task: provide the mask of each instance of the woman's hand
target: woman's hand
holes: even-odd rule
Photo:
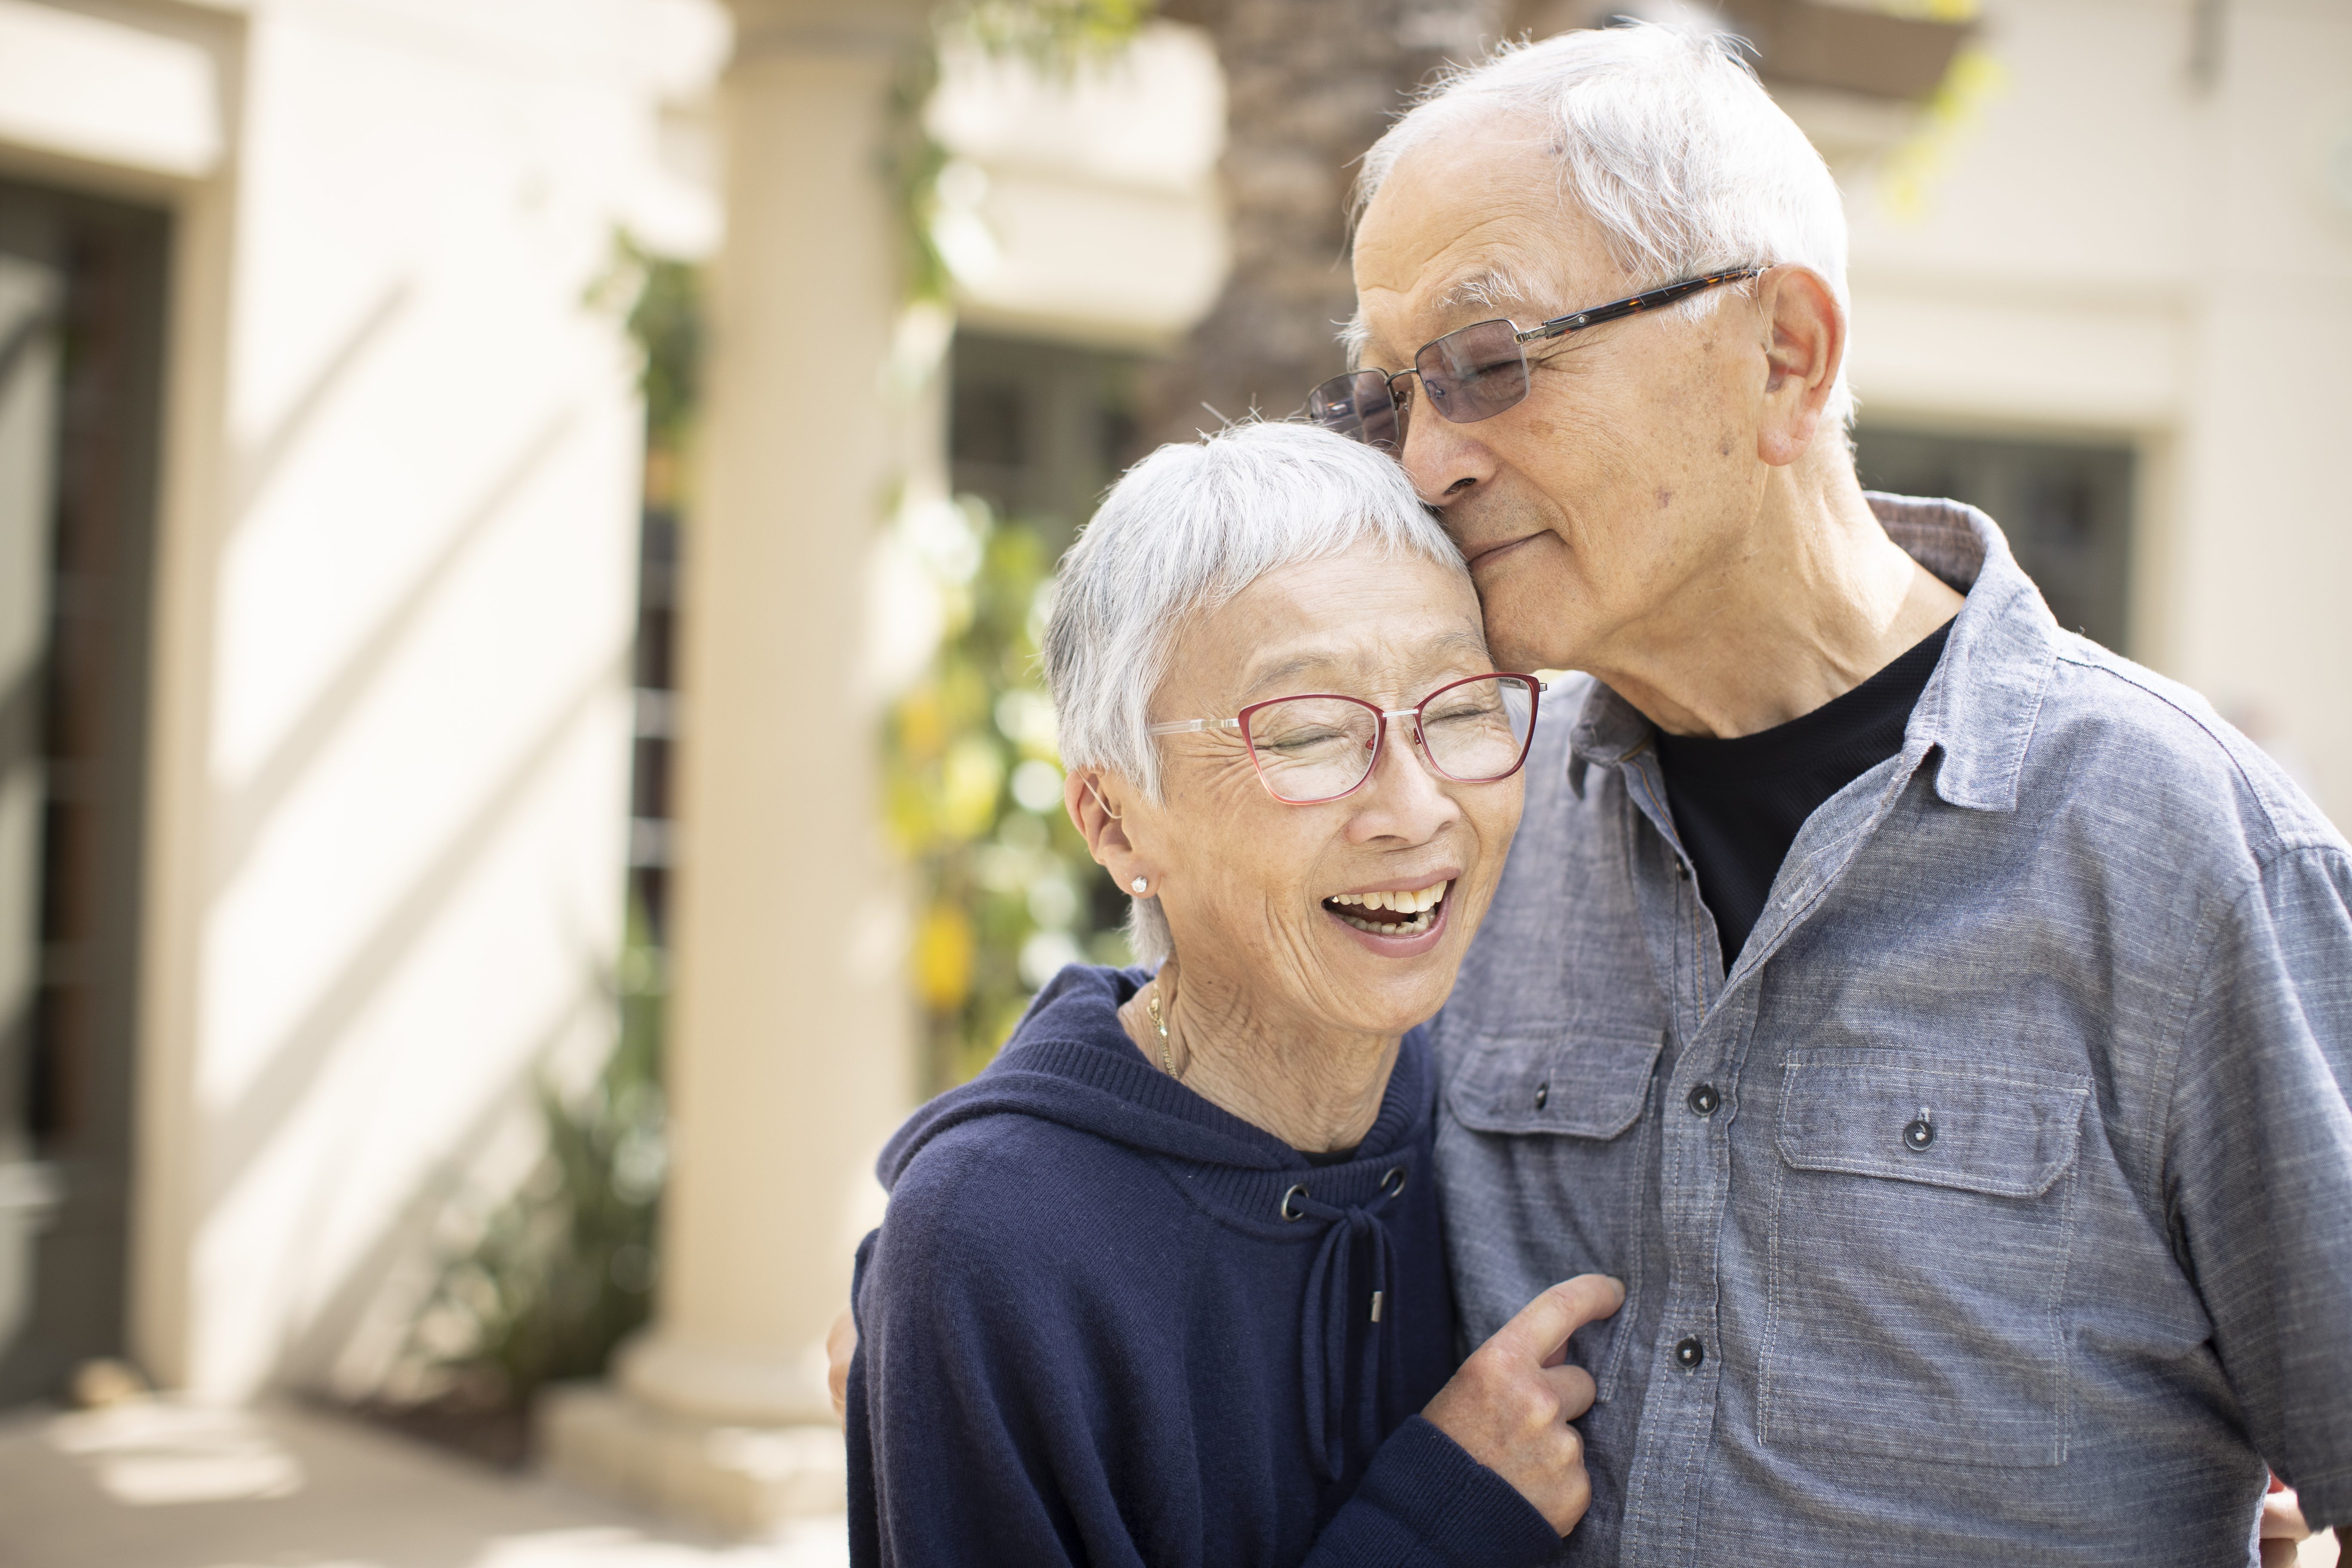
[[[1567,1341],[1580,1327],[1614,1313],[1625,1300],[1622,1284],[1604,1275],[1584,1275],[1553,1286],[1538,1297],[1475,1352],[1422,1414],[1478,1461],[1504,1477],[1565,1537],[1580,1520],[1591,1499],[1580,1436],[1568,1423],[1584,1414],[1594,1399],[1595,1384],[1587,1371],[1564,1363]]]
[[[2262,1568],[2294,1568],[2303,1559],[2305,1545],[2315,1534],[2304,1519],[2296,1493],[2273,1474],[2261,1510],[2259,1533],[2259,1559]],[[2340,1527],[2336,1531],[2337,1555],[2334,1560],[2352,1568],[2352,1531]],[[2318,1550],[2315,1561],[2327,1562],[2325,1545]]]

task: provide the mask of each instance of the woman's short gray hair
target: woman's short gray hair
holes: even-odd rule
[[[1306,425],[1250,422],[1228,427],[1196,443],[1164,446],[1127,471],[1061,563],[1045,639],[1044,668],[1056,709],[1059,747],[1065,766],[1118,773],[1150,802],[1161,799],[1158,748],[1149,731],[1150,707],[1181,631],[1271,571],[1371,544],[1392,555],[1416,555],[1463,572],[1462,558],[1394,459],[1368,447]],[[1157,964],[1171,951],[1165,921],[1156,898],[1135,900],[1129,931],[1139,963]]]
[[[1848,232],[1839,189],[1822,156],[1758,81],[1732,37],[1648,23],[1629,24],[1497,47],[1484,60],[1448,70],[1363,157],[1355,196],[1360,214],[1402,159],[1432,142],[1518,120],[1544,137],[1557,161],[1561,195],[1597,224],[1614,260],[1633,279],[1629,292],[1737,265],[1796,263],[1821,274],[1842,306],[1848,305]],[[1840,429],[1852,419],[1853,401],[1843,364],[1823,416]],[[1713,290],[1680,307],[1695,316],[1720,306],[1722,295]],[[1601,301],[1527,301],[1573,310]],[[1360,321],[1349,330],[1351,344],[1362,339]]]

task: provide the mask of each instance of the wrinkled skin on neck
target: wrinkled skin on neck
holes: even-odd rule
[[[1596,674],[1670,733],[1728,736],[1753,733],[1805,713],[1856,685],[1957,612],[1960,598],[1889,541],[1864,503],[1844,438],[1822,417],[1845,350],[1846,319],[1824,280],[1806,268],[1780,265],[1753,282],[1705,294],[1698,320],[1670,308],[1528,346],[1531,393],[1521,405],[1477,424],[1450,425],[1416,400],[1402,461],[1469,560],[1496,656],[1505,668],[1575,668]],[[1401,369],[1430,338],[1499,315],[1527,325],[1621,298],[1663,280],[1631,277],[1613,261],[1596,226],[1559,199],[1556,167],[1538,137],[1501,125],[1431,145],[1403,159],[1366,211],[1353,253],[1368,365]]]
[[[1308,806],[1281,804],[1267,792],[1239,734],[1214,730],[1161,739],[1162,799],[1154,804],[1119,775],[1082,769],[1070,776],[1065,801],[1095,855],[1123,889],[1142,876],[1168,917],[1177,955],[1160,981],[1173,1058],[1188,1085],[1227,1110],[1310,1152],[1353,1147],[1375,1120],[1402,1035],[1442,1006],[1501,868],[1523,802],[1522,780],[1459,784],[1433,773],[1401,724],[1391,724],[1370,778],[1346,798]],[[1491,671],[1475,595],[1457,569],[1366,550],[1274,572],[1182,630],[1151,711],[1153,722],[1234,716],[1251,702],[1300,693],[1337,693],[1404,710],[1452,679]],[[1418,889],[1450,881],[1432,942],[1383,944],[1362,940],[1325,900],[1370,889]],[[1138,1006],[1128,1016],[1139,1046],[1157,1062],[1158,1034]]]

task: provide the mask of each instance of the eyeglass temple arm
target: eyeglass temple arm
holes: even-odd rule
[[[1674,302],[1715,286],[1759,276],[1765,268],[1750,267],[1689,279],[1584,311],[1548,321],[1515,334],[1515,341],[1523,343],[1538,339],[1549,339]]]
[[[1197,732],[1212,727],[1237,730],[1241,725],[1237,717],[1219,720],[1199,719],[1182,721],[1172,721],[1152,724],[1147,727],[1147,733],[1154,736],[1189,732]]]

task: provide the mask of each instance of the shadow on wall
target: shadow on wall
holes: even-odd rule
[[[532,796],[532,789],[613,689],[614,673],[596,670],[525,744],[499,779],[479,793],[479,805],[390,902],[363,942],[270,1053],[268,1068],[213,1121],[223,1158],[207,1170],[206,1203],[226,1197],[269,1147],[270,1137],[329,1068],[343,1035],[424,938],[475,867]],[[350,720],[364,693],[407,647],[467,558],[573,426],[569,414],[551,419],[397,602],[331,677],[244,789],[219,800],[215,819],[224,825],[211,889],[216,898],[234,883],[257,837]]]
[[[205,929],[257,919],[284,934],[293,899],[320,897],[319,871],[349,863],[348,891],[317,911],[326,939],[308,953],[297,940],[259,999],[228,991],[241,1016],[203,1044],[206,1073],[250,1061],[217,1090],[193,1081],[144,1087],[199,1118],[201,1159],[186,1209],[195,1269],[217,1267],[208,1250],[253,1243],[253,1308],[229,1359],[203,1350],[211,1378],[368,1383],[382,1373],[387,1317],[426,1289],[450,1210],[486,1154],[495,1157],[531,1119],[535,1074],[550,1056],[603,1052],[612,1039],[609,930],[572,892],[593,803],[599,773],[619,782],[626,622],[602,623],[602,566],[577,572],[584,508],[603,510],[614,406],[559,388],[490,448],[475,494],[414,523],[432,536],[421,557],[397,563],[398,585],[310,679],[258,757],[212,781],[201,898]],[[307,449],[341,441],[364,465],[400,460],[364,421],[392,377],[417,374],[435,334],[450,331],[412,280],[389,285],[331,348],[288,409],[236,461],[237,537],[223,552],[225,577],[246,569],[239,550],[299,551],[297,570],[346,572],[336,595],[364,599],[348,563],[394,566],[334,537]],[[257,602],[297,629],[258,645],[277,648],[310,634],[272,584]],[[493,976],[464,932],[488,931],[515,972]],[[447,740],[417,735],[423,702],[448,714]],[[482,1019],[463,1043],[448,1034],[452,1006]],[[241,537],[268,508],[269,543],[249,548]],[[468,665],[484,704],[447,684]],[[611,868],[621,870],[617,787]],[[426,495],[448,464],[423,470]]]
[[[543,1029],[522,1070],[452,1148],[457,1152],[341,1284],[291,1356],[295,1365],[326,1364],[368,1317],[391,1300],[403,1313],[391,1365],[360,1407],[387,1424],[502,1466],[524,1459],[533,1396],[548,1382],[603,1374],[615,1348],[647,1318],[656,1266],[656,1210],[667,1163],[660,1057],[667,970],[662,927],[667,858],[640,855],[638,839],[667,839],[667,727],[646,722],[667,712],[674,627],[669,608],[685,451],[691,440],[701,356],[700,279],[693,267],[653,257],[620,235],[610,270],[590,290],[590,302],[621,316],[641,352],[646,445],[635,667],[638,702],[626,924],[616,964],[590,962],[583,992]],[[528,1105],[535,1160],[525,1172],[467,1177],[458,1163]],[[591,1077],[549,1069],[567,1040],[608,1017],[617,1023],[614,1045]],[[411,1277],[421,1237],[431,1237],[433,1281],[420,1299]],[[498,490],[517,489],[533,464],[527,452]],[[454,542],[427,575],[446,573],[463,542]]]

